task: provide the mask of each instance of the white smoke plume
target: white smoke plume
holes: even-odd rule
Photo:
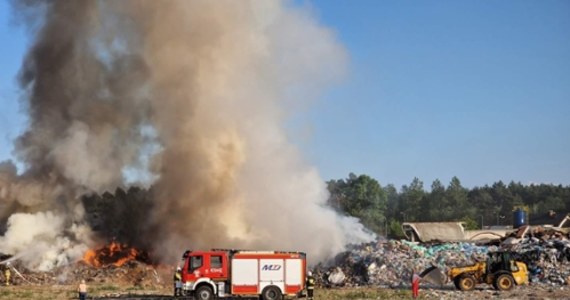
[[[45,269],[79,259],[84,249],[94,245],[94,234],[87,229],[80,196],[89,192],[101,192],[126,185],[125,169],[152,173],[152,209],[146,224],[137,224],[144,233],[137,236],[159,252],[165,262],[177,259],[184,249],[217,247],[306,251],[312,263],[327,258],[342,250],[347,243],[371,239],[353,219],[339,216],[324,205],[328,196],[324,182],[313,167],[308,166],[294,145],[288,140],[283,125],[292,108],[307,105],[323,88],[342,77],[348,56],[331,31],[318,24],[308,12],[283,1],[28,1],[14,2],[15,12],[29,23],[35,39],[23,64],[20,81],[23,88],[30,119],[29,129],[17,140],[16,152],[27,169],[19,176],[10,163],[0,164],[0,214],[7,230],[0,242],[0,252],[13,254],[35,247],[43,256],[26,255],[22,257],[32,268]],[[40,229],[29,229],[47,223],[51,224]]]

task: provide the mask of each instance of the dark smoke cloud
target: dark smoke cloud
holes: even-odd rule
[[[302,250],[317,260],[339,252],[350,239],[360,240],[370,238],[353,219],[341,217],[325,207],[326,189],[316,170],[305,163],[295,147],[288,141],[282,126],[289,106],[302,106],[322,88],[342,75],[347,56],[330,31],[317,24],[306,12],[289,7],[289,2],[269,1],[22,1],[14,3],[16,13],[28,24],[35,37],[22,66],[20,80],[29,114],[29,127],[16,143],[16,153],[27,169],[19,176],[9,162],[0,165],[0,214],[8,228],[0,243],[0,252],[13,253],[29,247],[27,238],[21,241],[16,236],[37,236],[43,232],[22,232],[22,228],[37,219],[54,223],[53,234],[43,235],[51,256],[36,256],[28,261],[30,266],[44,269],[78,259],[82,251],[125,225],[119,221],[130,221],[134,227],[116,233],[134,244],[159,247],[164,260],[176,258],[186,248],[231,247]],[[145,205],[132,201],[110,214],[108,225],[95,226],[92,213],[100,195],[80,199],[85,193],[101,193],[127,184],[126,169],[151,174],[154,179],[152,191]],[[130,214],[146,218],[124,218]]]

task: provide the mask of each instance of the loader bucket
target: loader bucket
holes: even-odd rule
[[[446,274],[438,268],[434,266],[431,266],[423,271],[420,275],[421,279],[423,280],[431,283],[437,285],[443,285],[448,282],[448,278]]]

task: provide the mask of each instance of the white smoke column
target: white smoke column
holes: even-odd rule
[[[6,253],[17,253],[23,260],[27,262],[28,267],[36,270],[47,271],[55,267],[65,265],[73,261],[78,257],[81,257],[88,248],[84,245],[73,242],[68,236],[75,235],[79,236],[90,231],[82,226],[73,226],[70,228],[65,228],[64,217],[56,215],[50,212],[41,212],[36,214],[30,214],[16,213],[10,216],[8,223],[9,229],[5,235],[0,238],[0,244],[3,244],[2,250]]]
[[[154,2],[135,2],[134,16],[144,33],[143,55],[150,68],[154,94],[152,98],[153,122],[164,150],[158,154],[156,171],[161,175],[156,187],[159,206],[155,216],[159,224],[158,244],[165,255],[177,257],[184,248],[237,247],[307,251],[313,263],[340,251],[347,242],[347,234],[362,237],[362,226],[354,232],[344,232],[341,223],[352,221],[340,217],[325,207],[327,196],[324,182],[315,170],[305,164],[297,150],[287,139],[283,127],[288,106],[309,103],[318,90],[340,77],[345,69],[346,55],[330,31],[318,25],[306,12],[293,9],[278,1],[220,1]]]

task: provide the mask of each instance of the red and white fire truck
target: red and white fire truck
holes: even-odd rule
[[[236,296],[247,297],[260,297],[264,300],[273,300],[282,299],[282,296],[295,296],[299,297],[305,294],[306,266],[306,254],[301,252],[254,251],[214,249],[210,251],[187,251],[183,254],[182,281],[184,294],[192,296],[200,300],[206,300]]]

